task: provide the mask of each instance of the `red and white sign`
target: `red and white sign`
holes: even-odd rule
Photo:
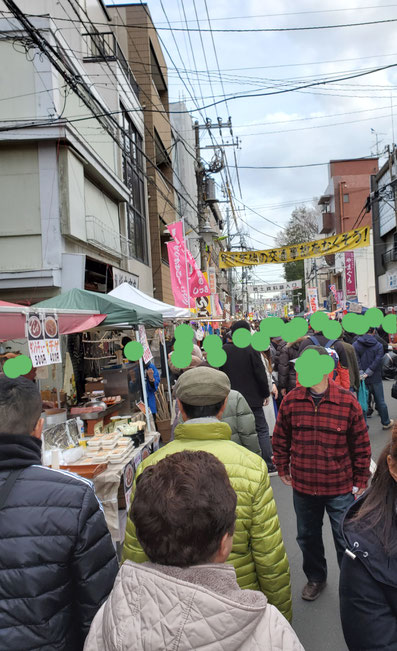
[[[61,363],[61,358],[59,338],[59,331],[58,316],[54,314],[30,313],[27,317],[26,325],[29,353],[33,364],[35,368],[55,363]]]
[[[148,344],[147,337],[145,329],[145,326],[141,325],[139,325],[139,340],[142,345],[144,350],[143,357],[145,364],[149,362],[153,357],[150,348]]]
[[[175,305],[179,307],[190,308],[195,308],[195,299],[201,296],[209,296],[211,293],[209,285],[191,253],[185,245],[183,234],[183,225],[181,221],[166,226],[173,238],[173,242],[168,242],[167,245],[170,267],[172,289],[175,301]],[[186,267],[187,269],[188,278],[186,278]]]
[[[344,253],[345,259],[345,272],[346,294],[348,296],[356,296],[356,287],[355,266],[354,251],[349,251]]]
[[[307,288],[306,290],[306,294],[309,305],[309,311],[312,312],[316,312],[318,309],[318,295],[317,288]]]
[[[216,276],[216,272],[215,267],[209,267],[208,270],[208,277],[211,294],[211,295],[215,295],[217,293]]]

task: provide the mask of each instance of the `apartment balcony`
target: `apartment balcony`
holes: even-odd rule
[[[92,32],[83,34],[83,38],[86,46],[86,52],[84,58],[84,62],[107,61],[115,61],[119,63],[129,83],[137,98],[139,99],[139,87],[131,69],[113,32]]]
[[[320,233],[324,234],[326,233],[330,233],[334,230],[335,226],[335,214],[332,212],[322,212],[320,219]]]
[[[391,262],[397,261],[397,248],[392,248],[382,254],[382,263],[385,267],[386,266]]]

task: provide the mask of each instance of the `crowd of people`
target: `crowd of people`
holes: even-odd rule
[[[304,649],[293,629],[290,572],[270,479],[275,474],[292,490],[291,504],[296,514],[298,543],[307,580],[300,595],[308,603],[320,597],[328,578],[322,531],[325,510],[330,519],[340,573],[340,616],[348,651],[397,650],[397,427],[381,455],[371,480],[371,450],[366,419],[371,415],[356,399],[361,382],[366,384],[385,429],[393,429],[383,394],[382,369],[384,350],[380,335],[374,330],[353,340],[328,340],[318,331],[289,344],[275,337],[266,352],[234,346],[233,333],[239,328],[251,328],[246,321],[236,321],[224,335],[227,363],[220,369],[210,368],[199,345],[187,370],[172,368],[176,409],[172,440],[138,465],[120,566],[100,505],[89,480],[41,466],[41,398],[37,386],[27,378],[0,378],[0,649],[12,651],[70,651],[159,650],[192,651],[196,649],[228,651],[264,649],[295,651]],[[334,359],[334,371],[310,387],[300,385],[294,362],[309,348]],[[147,368],[147,389],[154,394],[158,380],[155,369]]]

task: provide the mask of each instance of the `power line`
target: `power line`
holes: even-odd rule
[[[397,18],[391,18],[372,21],[365,21],[353,23],[348,23],[329,25],[303,26],[295,27],[252,28],[216,28],[212,30],[216,33],[257,33],[290,32],[327,30],[343,28],[348,28],[373,25],[388,24],[397,22]],[[169,26],[165,27],[156,26],[156,31],[197,32],[210,32],[211,30],[206,28],[176,27]],[[115,26],[124,26],[139,29],[146,29],[146,25],[128,24],[120,25],[116,23],[111,24]],[[95,21],[95,25],[109,26],[109,23]],[[36,17],[43,17],[43,14],[25,14]],[[139,3],[144,6],[143,2]]]

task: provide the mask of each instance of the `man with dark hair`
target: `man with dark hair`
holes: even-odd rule
[[[260,448],[268,469],[269,475],[276,475],[277,471],[272,459],[272,449],[268,425],[264,413],[263,406],[268,404],[270,394],[265,367],[260,353],[250,346],[246,348],[239,348],[231,342],[224,344],[223,349],[227,355],[227,362],[220,368],[229,378],[232,389],[242,393],[254,415]],[[240,328],[250,330],[249,322],[241,320],[233,323],[231,329],[231,336]]]
[[[41,417],[41,395],[36,385],[26,378],[11,379],[0,375],[0,649],[15,651],[34,649],[69,651],[81,651],[93,617],[111,589],[118,570],[118,564],[103,514],[90,482],[68,472],[52,470],[41,465],[41,435],[44,421]]]
[[[367,387],[374,397],[376,408],[380,416],[383,429],[391,429],[395,421],[390,419],[387,406],[384,397],[382,377],[382,360],[384,352],[382,344],[376,339],[376,328],[370,328],[367,334],[361,335],[354,341],[353,346],[356,353],[361,374],[361,377],[365,380]]]
[[[138,468],[137,477],[147,467],[155,464],[166,456],[185,450],[202,450],[213,454],[224,463],[231,483],[237,494],[237,519],[233,546],[230,559],[235,568],[240,587],[261,590],[268,598],[287,618],[291,618],[291,599],[288,561],[285,553],[275,504],[265,462],[260,456],[231,441],[231,427],[220,420],[225,409],[230,389],[230,381],[225,374],[212,368],[198,367],[183,373],[178,380],[175,390],[179,408],[184,422],[175,428],[175,440],[148,457]],[[123,558],[138,562],[148,560],[138,540],[133,522],[128,519],[123,554]],[[161,544],[157,538],[156,544]]]
[[[360,495],[364,492],[370,473],[371,448],[367,429],[359,403],[352,393],[336,384],[326,373],[319,382],[310,387],[298,386],[287,394],[281,404],[273,435],[273,448],[279,475],[284,484],[293,488],[293,501],[297,522],[297,541],[303,554],[303,570],[308,580],[301,595],[304,600],[311,601],[317,599],[326,585],[327,569],[322,534],[324,511],[329,515],[339,566],[345,550],[345,545],[340,529],[340,523],[344,513],[354,500],[353,489]],[[320,346],[310,346],[321,355],[328,355],[327,350]]]
[[[287,622],[261,592],[241,589],[236,580],[236,573],[233,567],[225,563],[232,549],[235,528],[237,499],[224,465],[214,455],[202,450],[185,450],[167,456],[154,465],[148,465],[138,477],[130,514],[135,527],[137,537],[149,561],[139,564],[127,560],[123,565],[109,599],[96,616],[86,642],[85,651],[113,648],[127,648],[133,639],[137,648],[150,651],[177,648],[181,651],[196,649],[278,649],[286,651],[303,651],[298,639]]]

